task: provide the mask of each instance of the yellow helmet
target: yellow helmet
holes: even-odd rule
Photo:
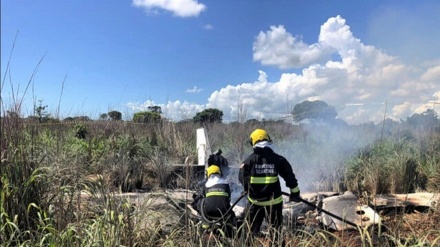
[[[253,147],[257,142],[263,141],[267,141],[271,142],[272,141],[270,138],[270,137],[264,129],[255,129],[250,135],[250,143]]]
[[[207,175],[208,179],[212,174],[217,174],[221,175],[221,171],[219,167],[216,165],[212,165],[208,167],[207,170]]]

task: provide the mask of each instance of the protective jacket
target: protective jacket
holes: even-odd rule
[[[254,152],[247,157],[240,168],[239,179],[248,195],[249,203],[261,206],[266,206],[283,203],[282,192],[278,176],[279,175],[285,180],[286,186],[290,188],[292,192],[299,191],[297,180],[289,162],[282,156],[274,152],[270,146],[270,142],[258,142],[254,147]]]
[[[204,197],[204,204],[202,209],[205,215],[212,218],[220,217],[225,216],[226,212],[232,206],[230,205],[231,195],[230,186],[224,178],[217,174],[212,174],[208,179],[204,186],[203,191]]]

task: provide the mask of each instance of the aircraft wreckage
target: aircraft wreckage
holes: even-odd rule
[[[438,209],[440,201],[440,194],[428,193],[394,194],[378,195],[372,199],[368,205],[361,202],[364,201],[349,191],[342,193],[330,192],[302,193],[302,202],[288,202],[287,196],[283,206],[283,224],[286,229],[300,229],[305,228],[312,229],[324,228],[336,231],[340,231],[379,226],[383,225],[381,215],[391,212],[403,213],[418,212],[427,212],[433,209]],[[160,208],[165,205],[173,207],[182,213],[187,215],[192,221],[198,222],[202,222],[202,216],[191,206],[192,202],[192,196],[195,191],[189,190],[180,189],[176,190],[169,190],[159,193],[145,193],[129,196],[141,205],[141,201],[152,200],[155,207]],[[243,220],[245,216],[244,207],[246,201],[246,197],[232,199],[233,210],[237,218]],[[222,224],[219,220],[216,224]],[[263,231],[265,226],[261,226]]]
[[[283,205],[283,224],[286,229],[297,229],[302,227],[311,229],[324,228],[339,231],[383,225],[381,216],[389,212],[426,212],[431,209],[438,210],[440,206],[440,194],[428,193],[395,194],[377,195],[367,201],[363,198],[359,198],[350,191],[342,192],[327,192],[301,193],[301,203],[289,202],[287,195]],[[205,162],[207,155],[211,153],[205,130],[202,128],[197,130],[198,165],[176,165],[176,170],[186,174],[191,173],[191,180],[187,177],[186,181],[192,181],[192,185],[187,184],[186,189],[167,190],[159,192],[126,193],[121,197],[129,197],[134,206],[148,203],[157,208],[161,208],[170,206],[184,214],[192,220],[202,222],[202,216],[192,206],[192,195],[197,192],[189,187],[194,188],[194,181],[204,180]],[[245,195],[236,195],[232,197],[232,208],[237,218],[243,220],[245,216],[244,208],[247,199]],[[159,219],[144,219],[148,221],[156,221]],[[233,183],[232,187],[239,185]],[[240,191],[239,187],[234,190]],[[265,224],[262,228],[264,231]]]
[[[302,199],[300,203],[289,202],[287,192],[283,206],[283,210],[284,226],[288,228],[294,228],[301,225],[305,226],[310,225],[318,226],[338,231],[368,227],[382,224],[382,220],[379,213],[391,210],[402,212],[409,212],[413,210],[423,211],[440,207],[439,206],[440,195],[431,193],[394,194],[386,195],[378,195],[371,199],[367,204],[350,191],[343,192],[345,193],[329,192],[301,193]],[[204,171],[206,167],[206,157],[211,153],[211,149],[205,128],[199,128],[196,133],[197,139],[198,165],[191,167],[192,171],[197,173],[196,179],[201,180],[204,178]],[[191,205],[192,201],[188,199],[192,197],[193,191],[184,190],[178,193],[169,191],[168,201],[172,200],[172,204],[181,210],[186,210],[195,220],[202,220],[200,215]],[[233,210],[237,218],[244,219],[244,208],[247,198],[242,194],[241,196],[233,195],[232,202]]]

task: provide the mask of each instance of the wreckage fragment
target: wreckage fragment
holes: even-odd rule
[[[393,209],[409,207],[423,207],[435,209],[439,207],[440,198],[440,194],[437,193],[419,192],[418,193],[398,194],[391,194],[383,195],[385,194],[376,195],[372,200],[372,206],[377,210]]]
[[[357,197],[351,192],[347,190],[343,195],[328,197],[322,200],[322,209],[330,212],[338,216],[347,221],[355,224],[360,227],[364,227],[381,223],[381,219],[379,215],[370,207],[366,205],[359,205]],[[322,223],[328,227],[335,230],[355,229],[355,227],[344,222],[340,220],[330,216],[322,213]]]

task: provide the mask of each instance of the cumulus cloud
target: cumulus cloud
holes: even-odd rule
[[[300,36],[294,37],[285,30],[284,26],[280,25],[279,27],[271,26],[269,31],[259,33],[253,45],[253,59],[260,62],[264,65],[271,65],[278,66],[281,68],[297,68],[317,62],[322,61],[326,58],[328,58],[332,51],[331,48],[324,43],[319,42],[315,44],[309,45],[305,44]]]
[[[197,16],[206,9],[205,5],[200,3],[196,0],[133,0],[133,6],[144,8],[148,12],[152,12],[159,10],[163,10],[171,12],[176,16],[181,17],[192,17]]]
[[[427,69],[425,73],[422,75],[420,79],[427,82],[431,81],[438,80],[439,77],[440,79],[440,66],[435,66],[437,67],[434,67]]]
[[[186,92],[189,93],[198,93],[202,91],[202,89],[201,89],[196,86],[195,86],[191,89],[187,89]]]
[[[160,106],[161,108],[163,117],[171,120],[178,121],[188,119],[190,119],[195,116],[196,113],[203,111],[206,107],[205,105],[196,104],[185,101],[169,101],[165,104],[158,104],[151,100],[148,100],[142,103],[132,102],[127,104],[128,109],[129,108],[134,112],[144,111],[148,110],[148,106]]]
[[[379,122],[383,120],[385,109],[386,117],[396,120],[404,119],[408,116],[435,105],[429,102],[438,102],[440,98],[440,61],[427,63],[405,64],[398,59],[373,46],[365,44],[352,33],[345,20],[340,15],[329,19],[321,26],[317,42],[312,44],[305,44],[298,35],[289,34],[283,26],[271,26],[269,31],[259,33],[253,45],[254,60],[266,65],[277,66],[281,68],[302,68],[301,73],[284,73],[277,79],[269,81],[266,72],[260,71],[257,79],[252,82],[245,82],[234,85],[228,85],[213,92],[205,105],[200,105],[177,101],[167,103],[170,112],[177,112],[169,116],[178,116],[182,111],[192,116],[207,107],[223,110],[225,121],[241,121],[247,119],[268,119],[282,117],[288,115],[295,104],[308,100],[322,100],[335,107],[338,112],[338,117],[350,123]],[[174,107],[185,110],[170,110]]]
[[[424,112],[429,109],[433,109],[435,111],[439,114],[440,114],[440,91],[436,91],[432,96],[433,96],[432,100],[427,102],[424,104],[422,104],[414,110],[414,113],[418,113],[419,114]]]
[[[245,108],[249,118],[267,118],[285,115],[296,104],[306,100],[323,100],[337,108],[340,117],[352,123],[372,121],[377,122],[383,119],[383,112],[387,107],[387,117],[398,119],[414,111],[426,102],[435,99],[434,92],[440,91],[440,64],[427,66],[423,65],[410,65],[404,64],[395,57],[389,55],[374,46],[366,45],[354,36],[346,22],[340,15],[328,19],[321,27],[318,41],[313,44],[306,44],[299,38],[287,32],[283,26],[271,27],[267,32],[260,32],[254,43],[254,60],[258,61],[265,65],[273,65],[282,68],[291,68],[304,66],[301,73],[283,73],[278,81],[268,82],[264,72],[260,71],[260,77],[256,82],[244,83],[235,86],[229,85],[213,93],[209,99],[209,104],[230,113],[231,117],[236,116],[238,109]],[[339,57],[332,61],[331,57]]]

